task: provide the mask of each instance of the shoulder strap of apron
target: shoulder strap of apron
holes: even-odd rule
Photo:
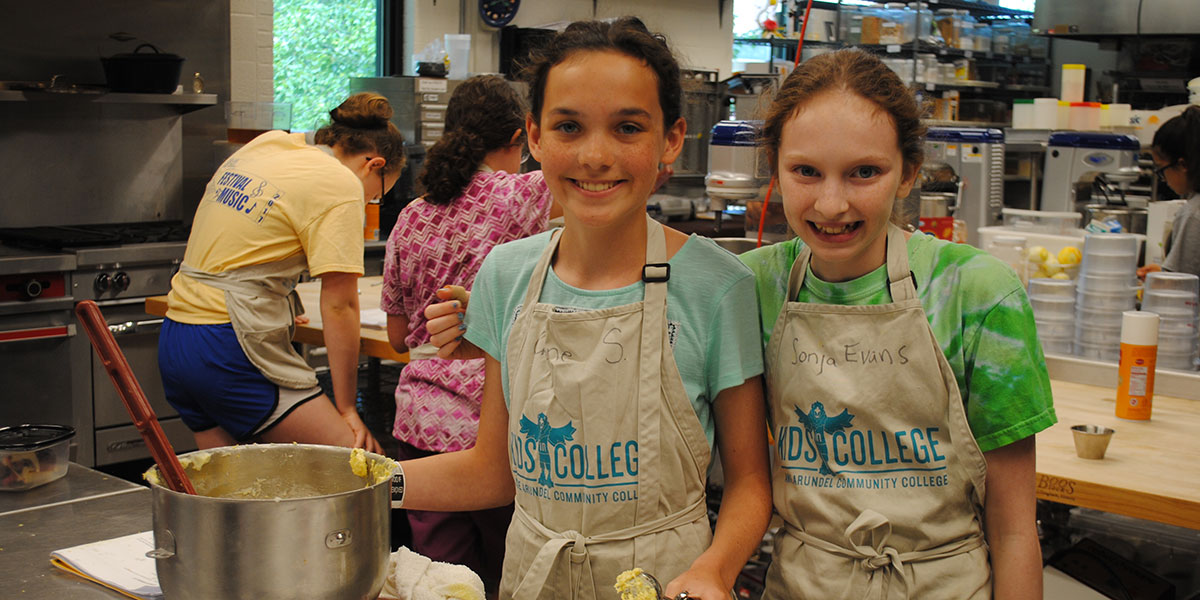
[[[888,223],[886,261],[890,292],[893,303],[917,298],[915,286],[908,262],[907,245],[903,230],[893,224]],[[794,301],[801,288],[803,279],[806,275],[811,258],[811,248],[806,245],[793,264],[789,277],[787,301]]]

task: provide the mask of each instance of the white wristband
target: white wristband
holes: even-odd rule
[[[391,508],[402,508],[405,491],[405,479],[403,469],[401,465],[397,463],[393,472],[390,486]]]

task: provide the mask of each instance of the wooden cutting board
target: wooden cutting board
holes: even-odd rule
[[[1146,421],[1127,421],[1115,417],[1115,389],[1051,380],[1058,423],[1037,435],[1037,493],[1039,498],[1192,528],[1200,530],[1200,402],[1158,395],[1154,396],[1152,420]],[[1089,460],[1076,457],[1071,427],[1080,424],[1102,425],[1116,430],[1102,460]]]

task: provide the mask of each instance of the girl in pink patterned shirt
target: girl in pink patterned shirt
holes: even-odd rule
[[[420,179],[427,193],[403,209],[388,239],[381,306],[388,315],[388,338],[400,353],[409,348],[411,362],[403,368],[394,397],[397,406],[393,435],[399,442],[399,458],[408,459],[469,448],[475,444],[484,376],[484,360],[445,360],[436,357],[436,348],[430,349],[424,309],[436,299],[434,286],[455,284],[470,289],[484,257],[496,245],[544,231],[551,215],[552,199],[540,171],[520,174],[524,143],[523,122],[526,107],[508,82],[497,76],[477,76],[458,85],[449,101],[443,137],[429,150]],[[498,509],[452,513],[409,511],[414,550],[438,561],[464,564],[479,574],[490,591],[498,587],[506,533],[512,506]]]

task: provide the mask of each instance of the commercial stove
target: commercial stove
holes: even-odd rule
[[[71,311],[76,301],[96,300],[176,451],[194,449],[194,439],[164,398],[157,362],[157,341],[162,319],[144,313],[146,297],[166,294],[186,248],[188,228],[177,222],[134,223],[0,229],[0,381],[5,383],[0,402],[0,425],[33,422],[71,424],[77,429],[72,459],[85,465],[107,465],[150,456],[126,409]]]

